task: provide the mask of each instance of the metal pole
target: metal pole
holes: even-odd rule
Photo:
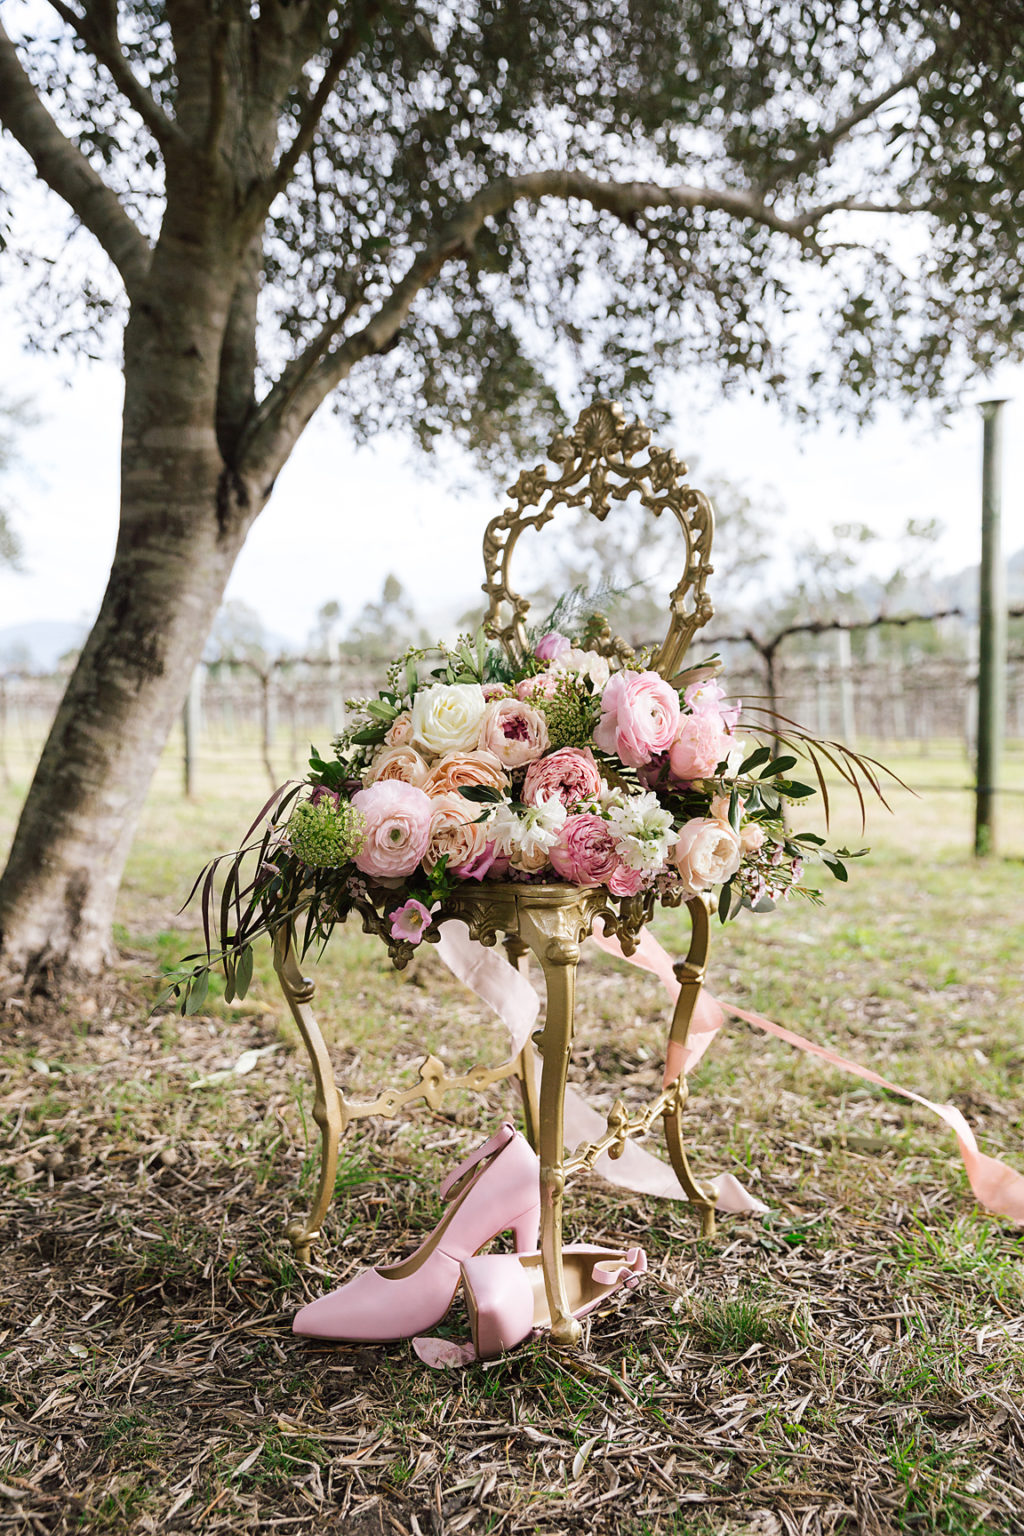
[[[1005,712],[1007,629],[1005,578],[1001,549],[1001,498],[1002,408],[1006,401],[1001,399],[981,402],[983,421],[982,542],[980,567],[975,856],[983,857],[996,851],[996,801]]]
[[[200,726],[200,693],[202,680],[201,667],[197,666],[192,675],[183,708],[183,739],[184,743],[183,764],[183,783],[185,798],[191,798],[195,795],[196,779],[196,758]]]

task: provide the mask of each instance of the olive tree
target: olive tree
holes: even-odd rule
[[[124,399],[119,534],[106,593],[43,752],[0,884],[0,951],[8,968],[40,977],[101,969],[110,957],[113,904],[141,804],[237,555],[305,425],[330,396],[359,437],[390,428],[464,443],[490,461],[537,446],[554,420],[598,391],[648,405],[669,368],[718,391],[752,384],[800,411],[869,410],[876,399],[932,394],[1015,350],[1020,309],[1021,41],[1013,6],[885,0],[464,0],[36,0],[5,8],[10,31],[0,30],[0,119],[6,131],[7,186],[38,177],[68,212],[70,251],[90,243],[87,281],[48,250],[36,341],[66,344],[123,326]],[[15,199],[5,243],[12,258],[31,260],[32,232]]]

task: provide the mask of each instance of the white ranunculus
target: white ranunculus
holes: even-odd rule
[[[413,746],[434,756],[475,747],[486,704],[482,688],[477,684],[437,684],[418,692],[414,698],[411,714]]]

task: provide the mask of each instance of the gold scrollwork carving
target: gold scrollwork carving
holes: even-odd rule
[[[522,472],[508,492],[514,503],[489,523],[484,540],[485,579],[482,589],[489,600],[484,629],[500,642],[513,659],[524,660],[528,650],[525,622],[530,603],[512,589],[509,577],[511,556],[523,531],[543,528],[560,508],[584,508],[602,522],[615,501],[622,502],[635,495],[656,518],[669,511],[679,525],[683,548],[682,574],[670,596],[670,629],[652,664],[665,678],[676,673],[693,634],[711,618],[713,609],[706,591],[714,522],[713,507],[704,493],[686,484],[688,468],[671,450],[650,447],[651,431],[640,422],[627,422],[621,404],[602,399],[583,410],[571,434],[555,434],[547,453],[556,468],[553,478],[544,464]],[[596,648],[629,662],[633,654],[626,642],[608,633],[595,639]]]

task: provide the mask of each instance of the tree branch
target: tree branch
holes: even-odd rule
[[[947,37],[937,40],[929,55],[912,65],[892,84],[875,96],[867,99],[847,115],[839,120],[787,160],[777,162],[763,182],[763,191],[795,178],[811,167],[829,162],[837,146],[860,124],[868,120],[881,108],[907,88],[915,84],[932,70],[940,56],[949,51],[951,39]]]
[[[151,258],[150,245],[124,209],[115,193],[93,168],[85,156],[61,132],[40,99],[22,67],[13,42],[0,23],[0,121],[29,154],[44,182],[68,204],[84,226],[95,236],[120,273],[130,297],[147,277]]]
[[[851,202],[832,203],[786,218],[753,191],[736,192],[696,186],[667,187],[643,182],[620,183],[601,181],[580,172],[544,171],[499,179],[485,186],[447,221],[434,241],[422,249],[405,275],[364,326],[335,347],[343,318],[330,321],[301,355],[286,369],[255,412],[247,432],[244,451],[252,469],[275,476],[302,429],[330,391],[365,357],[382,352],[394,339],[418,297],[451,259],[470,255],[477,234],[487,219],[507,212],[518,201],[538,202],[547,197],[581,201],[631,224],[639,213],[656,209],[691,210],[699,208],[722,211],[802,241],[817,221]]]
[[[294,137],[269,176],[254,185],[247,199],[243,217],[251,222],[261,223],[276,196],[286,190],[300,161],[312,148],[321,117],[344,69],[356,55],[365,37],[365,27],[379,12],[379,0],[372,0],[346,28],[332,49],[317,87],[304,101]]]
[[[50,6],[83,41],[109,73],[115,85],[140,117],[161,146],[181,136],[178,127],[166,114],[135,74],[122,51],[117,30],[116,7],[107,0],[102,0],[81,16],[61,0],[49,0]]]

